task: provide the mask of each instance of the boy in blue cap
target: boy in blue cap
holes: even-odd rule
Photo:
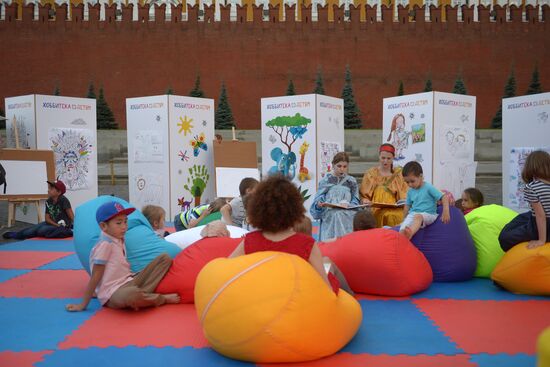
[[[82,311],[86,308],[95,291],[101,304],[114,309],[129,308],[136,310],[147,307],[158,306],[168,303],[179,303],[180,299],[179,294],[159,294],[153,292],[171,266],[173,260],[166,254],[162,254],[157,257],[139,273],[133,275],[130,270],[130,265],[126,258],[126,250],[124,242],[124,236],[128,228],[127,221],[127,216],[133,212],[136,208],[124,208],[120,203],[109,201],[100,206],[96,212],[96,219],[102,231],[99,240],[90,253],[91,276],[81,304],[68,304],[65,308],[69,311]]]

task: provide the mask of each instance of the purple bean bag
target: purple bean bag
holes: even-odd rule
[[[464,281],[472,278],[477,267],[476,249],[462,212],[457,207],[450,207],[450,211],[451,221],[447,224],[442,223],[440,217],[431,225],[418,231],[413,237],[411,241],[424,255],[430,264],[433,272],[433,278],[434,282],[443,282]],[[437,210],[441,216],[442,208],[440,205]],[[400,227],[393,227],[398,231]]]

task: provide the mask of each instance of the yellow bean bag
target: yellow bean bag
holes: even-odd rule
[[[523,242],[515,246],[506,253],[491,274],[491,278],[497,283],[506,289],[514,293],[533,295],[550,295],[550,242],[544,245],[534,249],[527,249],[527,242]]]
[[[221,354],[234,359],[259,363],[282,362],[296,362],[313,360],[334,354],[349,342],[358,330],[362,319],[361,307],[354,298],[341,289],[337,296],[309,264],[298,256],[276,252],[260,252],[231,259],[221,258],[211,261],[199,273],[195,287],[195,305],[205,335],[211,346]]]
[[[550,327],[547,327],[539,336],[537,342],[537,367],[550,367]]]

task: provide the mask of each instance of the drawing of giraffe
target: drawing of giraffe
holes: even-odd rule
[[[309,147],[309,143],[305,142],[300,146],[299,150],[300,156],[300,163],[298,179],[302,182],[312,179],[309,173],[309,171],[304,165],[304,161],[305,155]]]

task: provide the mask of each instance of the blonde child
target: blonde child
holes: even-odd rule
[[[473,188],[468,188],[464,190],[461,196],[460,206],[464,214],[465,215],[477,208],[483,205],[484,201],[484,197],[480,190]]]
[[[422,167],[417,161],[407,162],[403,169],[402,173],[405,181],[409,187],[404,212],[405,219],[400,227],[400,232],[408,238],[412,238],[417,231],[433,223],[437,220],[437,203],[440,199],[444,208],[441,217],[441,221],[446,224],[450,221],[449,198],[423,179],[423,172]]]
[[[522,242],[529,241],[527,248],[532,249],[541,246],[550,241],[550,156],[547,152],[541,151],[534,151],[527,158],[522,173],[522,178],[526,185],[524,191],[524,197],[531,207],[530,211],[517,216],[503,228],[499,236],[499,240],[502,250],[507,251],[517,244]]]
[[[168,303],[179,303],[180,299],[178,294],[163,294],[153,293],[158,284],[170,267],[173,260],[166,254],[160,255],[156,258],[138,274],[131,274],[130,266],[126,258],[126,251],[124,241],[124,236],[128,228],[127,221],[127,216],[135,210],[134,208],[125,208],[119,203],[110,201],[103,204],[96,210],[96,219],[102,231],[99,242],[95,245],[90,254],[91,277],[81,303],[77,304],[68,304],[65,308],[69,311],[81,311],[86,309],[95,291],[99,300],[103,306],[116,309],[129,308],[136,310],[147,307],[158,306]]]
[[[162,207],[154,205],[147,205],[142,208],[142,213],[151,225],[154,231],[158,237],[163,238],[169,234],[165,229],[165,218],[166,212]]]

